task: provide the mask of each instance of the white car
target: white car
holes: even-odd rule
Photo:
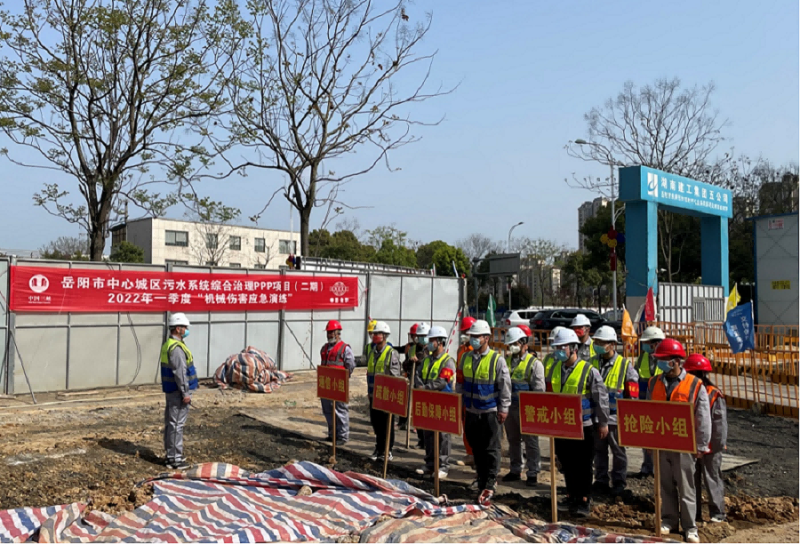
[[[506,311],[498,324],[501,328],[508,329],[520,325],[529,325],[530,319],[539,312],[537,309],[522,309],[518,310]]]

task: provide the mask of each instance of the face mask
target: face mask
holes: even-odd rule
[[[190,332],[187,328],[183,333],[182,336],[182,338],[185,338],[189,336]]]
[[[600,346],[602,345],[595,344],[594,347],[595,351],[598,355],[602,355],[606,354],[606,350],[605,346]]]
[[[565,350],[559,349],[553,352],[554,357],[557,361],[562,362],[567,361],[568,357]]]
[[[329,338],[328,340],[328,344],[330,345],[334,345],[338,342],[337,341],[335,337],[333,338]]]
[[[521,349],[519,345],[514,345],[510,346],[509,350],[512,354],[516,354],[520,353]]]
[[[672,370],[672,366],[671,366],[669,361],[662,360],[658,360],[657,362],[657,366],[662,372],[667,373],[671,371]]]
[[[461,335],[460,338],[460,342],[461,344],[465,344],[469,342],[470,341],[470,337],[467,335]]]
[[[649,344],[645,343],[647,344],[642,344],[643,351],[649,354],[651,354],[654,352],[654,348],[652,344]]]
[[[476,350],[480,349],[481,345],[480,340],[479,338],[472,338],[471,336],[470,340],[470,344],[473,349]]]
[[[422,345],[426,344],[427,342],[427,337],[422,336],[418,336],[416,339],[417,344]]]
[[[427,347],[429,351],[433,351],[437,348],[435,348],[435,344],[433,341],[429,341],[428,343],[427,341]]]

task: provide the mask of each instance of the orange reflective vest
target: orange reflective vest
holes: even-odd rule
[[[710,385],[705,386],[709,399],[709,405],[712,412],[715,402],[720,398],[724,398],[724,396],[720,390],[717,387]]]
[[[662,379],[663,375],[654,376],[650,380],[648,389],[652,392],[650,398],[655,401],[688,402],[695,403],[699,392],[699,388],[703,385],[701,380],[695,376],[687,373],[684,378],[673,390],[668,400],[666,396],[666,388]]]

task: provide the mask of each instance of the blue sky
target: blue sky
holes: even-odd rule
[[[563,149],[568,140],[585,137],[584,113],[618,93],[627,79],[641,86],[662,77],[679,77],[685,85],[716,83],[713,105],[729,122],[719,154],[731,147],[750,156],[762,156],[778,164],[798,161],[798,2],[699,1],[645,2],[637,1],[569,2],[524,1],[502,2],[440,0],[413,4],[409,10],[412,16],[431,10],[434,23],[422,49],[438,52],[431,81],[449,86],[461,83],[455,93],[417,106],[414,114],[431,120],[445,115],[443,124],[418,131],[423,140],[392,155],[392,164],[403,169],[392,173],[380,168],[348,184],[342,196],[350,205],[370,207],[347,213],[367,229],[390,223],[407,232],[410,238],[425,241],[442,239],[451,243],[476,231],[504,241],[511,224],[525,222],[513,235],[549,238],[574,249],[577,245],[577,207],[593,194],[566,186],[563,179],[575,175],[606,176],[607,169],[570,158]],[[54,181],[77,192],[69,179],[56,173],[18,167],[6,162],[0,237],[0,247],[34,249],[62,234],[77,235],[80,230],[34,206],[31,196],[46,182]],[[245,218],[257,212],[283,179],[278,173],[254,172],[249,177],[220,183],[206,182],[199,191],[241,209]],[[270,228],[289,228],[289,204],[276,200],[259,225]],[[312,216],[312,229],[322,220],[322,210]],[[184,211],[176,208],[169,215],[180,218]]]

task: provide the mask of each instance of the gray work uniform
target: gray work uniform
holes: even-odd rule
[[[705,454],[701,459],[697,459],[695,463],[695,485],[696,491],[699,496],[702,488],[702,479],[705,479],[707,492],[709,499],[709,515],[713,517],[725,517],[724,488],[724,481],[721,473],[722,455],[727,443],[727,433],[728,429],[726,404],[723,394],[709,396],[709,403],[713,402],[710,409],[711,413],[711,440],[709,444],[710,452]],[[697,499],[697,511],[695,519],[702,522],[701,509],[701,501]]]
[[[643,364],[647,364],[647,368],[649,371],[649,376],[655,376],[657,371],[657,360],[650,354],[643,351],[639,356],[636,363],[636,369],[640,376],[639,383],[639,398],[643,400],[647,398],[649,378],[643,378],[641,370]],[[644,475],[654,475],[654,470],[653,457],[649,450],[643,449],[643,461],[639,472]],[[658,371],[659,375],[662,372]]]
[[[438,356],[429,353],[418,365],[414,379],[415,388],[436,391],[453,392],[456,375],[456,365],[454,359],[445,351]],[[439,433],[439,471],[449,472],[451,449],[451,439],[449,433]],[[424,459],[427,471],[432,473],[434,468],[435,442],[434,431],[422,430],[426,454]],[[425,367],[426,359],[431,367],[427,379],[423,373]],[[445,369],[449,369],[450,373],[449,380],[440,376]],[[441,359],[437,371],[433,372],[434,366]]]
[[[523,358],[519,355],[512,356],[510,373],[512,386],[512,399],[510,409],[504,425],[509,443],[510,473],[521,474],[523,465],[522,445],[523,441],[525,445],[527,476],[530,479],[536,479],[541,468],[539,441],[538,436],[530,435],[522,435],[521,430],[520,407],[519,392],[526,391],[545,392],[545,385],[544,366],[540,360],[531,354],[526,353],[530,360],[523,372],[520,368]]]
[[[350,429],[349,422],[349,407],[348,403],[336,402],[336,441],[348,441]],[[320,399],[323,412],[327,423],[328,437],[332,439],[333,423],[333,408],[334,402],[328,399]],[[348,371],[350,376],[355,368],[355,360],[353,352],[350,346],[346,344],[341,361],[336,361],[337,365],[344,366]],[[322,360],[322,364],[325,365],[326,361]]]
[[[659,450],[661,480],[660,484],[662,501],[662,524],[670,527],[671,532],[677,532],[679,522],[684,531],[696,528],[695,518],[697,506],[694,476],[695,464],[695,456],[691,454]],[[706,452],[711,438],[711,420],[708,394],[700,382],[694,404],[696,448],[698,452]],[[667,400],[671,397],[674,390],[686,376],[686,372],[683,369],[677,378],[667,378],[663,373],[652,380],[661,380],[665,386]],[[648,392],[648,399],[652,400],[652,386]]]
[[[183,438],[184,430],[190,408],[190,404],[184,404],[183,399],[192,395],[187,376],[187,364],[186,355],[183,349],[172,349],[169,354],[169,363],[172,370],[178,391],[165,394],[166,403],[164,415],[164,426],[163,437],[167,463],[177,464],[185,461]],[[181,340],[177,336],[175,339]]]
[[[578,351],[578,359],[580,360],[591,361],[591,359],[595,354],[593,347],[593,341],[590,337],[586,342],[582,342],[579,346]]]
[[[609,448],[613,459],[610,480],[614,486],[625,486],[627,478],[628,461],[625,449],[618,444],[618,423],[616,403],[612,403],[609,396],[609,432],[605,439],[601,439],[598,433],[595,439],[595,455],[594,459],[595,471],[595,482],[605,485],[609,484]],[[601,378],[605,381],[618,355],[616,353],[607,360],[598,355],[591,361],[599,370]],[[625,368],[622,383],[616,384],[612,387],[622,386],[618,388],[624,390],[626,383],[638,383],[638,375],[632,363],[623,357]]]

